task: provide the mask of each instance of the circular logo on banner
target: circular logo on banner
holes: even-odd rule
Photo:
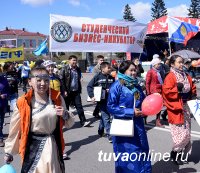
[[[58,42],[66,42],[71,38],[72,34],[72,28],[68,23],[61,21],[62,22],[57,22],[54,24],[53,25],[51,28],[51,35],[54,40]]]

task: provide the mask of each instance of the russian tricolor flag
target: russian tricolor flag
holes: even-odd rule
[[[184,22],[176,18],[172,17],[168,17],[168,28],[169,40],[177,43],[181,43],[185,45],[187,44],[188,40],[195,36],[198,32],[199,31],[199,27],[186,22]]]

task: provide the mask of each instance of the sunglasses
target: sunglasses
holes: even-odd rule
[[[30,75],[30,78],[36,78],[37,82],[41,82],[41,80],[44,80],[45,83],[49,83],[49,75],[47,74],[43,74],[39,75]]]

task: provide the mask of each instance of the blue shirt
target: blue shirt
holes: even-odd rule
[[[71,72],[71,82],[70,91],[77,91],[78,89],[78,73],[76,69],[72,68],[70,68]]]

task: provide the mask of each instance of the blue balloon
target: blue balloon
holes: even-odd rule
[[[10,164],[6,164],[0,168],[0,173],[16,173],[16,172],[12,165]]]

